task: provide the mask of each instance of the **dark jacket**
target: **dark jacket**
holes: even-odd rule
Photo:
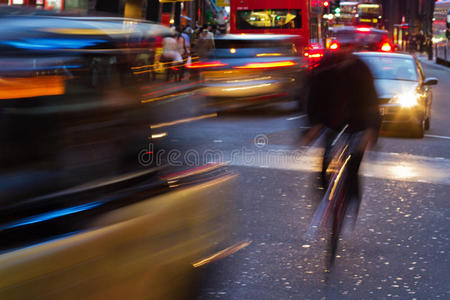
[[[350,53],[337,53],[325,56],[320,65],[311,72],[307,110],[310,121],[313,125],[318,124],[323,124],[331,129],[339,130],[348,123],[350,132],[360,131],[371,128],[378,129],[380,125],[380,119],[378,100],[372,75],[367,65],[358,57]]]

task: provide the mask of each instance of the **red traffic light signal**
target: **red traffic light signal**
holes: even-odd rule
[[[329,1],[324,1],[323,4],[324,7],[329,7]]]

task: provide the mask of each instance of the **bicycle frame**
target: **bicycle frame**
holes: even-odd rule
[[[331,145],[331,149],[330,153],[332,158],[326,171],[332,174],[325,194],[319,206],[314,215],[310,226],[305,237],[310,240],[316,237],[318,232],[332,233],[329,242],[330,255],[329,268],[333,265],[336,254],[339,238],[346,213],[349,203],[349,180],[351,164],[355,162],[351,159],[357,159],[357,152],[361,139],[362,133],[350,133],[346,132],[349,126],[345,126],[336,136]]]

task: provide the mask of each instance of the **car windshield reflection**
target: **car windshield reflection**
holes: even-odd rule
[[[365,56],[361,58],[369,65],[375,79],[397,80],[410,81],[418,81],[418,75],[413,60],[409,59],[400,58],[384,57],[368,57]]]

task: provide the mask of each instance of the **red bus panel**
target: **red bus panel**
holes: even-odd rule
[[[263,34],[267,33],[274,34],[293,34],[301,36],[301,45],[306,46],[310,38],[309,29],[308,0],[230,0],[230,29],[231,33],[244,33]]]

